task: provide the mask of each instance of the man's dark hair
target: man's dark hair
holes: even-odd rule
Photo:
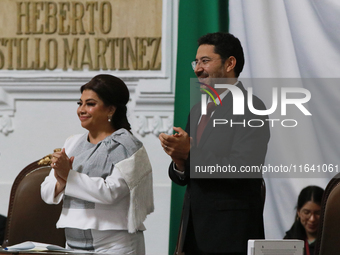
[[[198,46],[206,44],[209,45],[214,45],[214,52],[220,55],[223,63],[231,56],[234,56],[236,59],[236,65],[234,69],[235,75],[237,78],[243,69],[244,63],[244,56],[243,49],[240,42],[238,38],[233,35],[229,33],[215,32],[217,33],[209,33],[203,36],[198,39]]]

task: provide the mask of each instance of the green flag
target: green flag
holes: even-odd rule
[[[189,112],[192,105],[190,105],[190,78],[194,78],[195,76],[190,63],[195,59],[197,48],[197,39],[204,34],[216,32],[227,32],[229,23],[228,8],[228,0],[180,0],[179,8],[178,35],[177,67],[176,76],[175,106],[174,121],[174,126],[185,129]],[[171,196],[169,246],[169,255],[173,255],[176,245],[179,227],[185,188],[173,183],[172,185]]]

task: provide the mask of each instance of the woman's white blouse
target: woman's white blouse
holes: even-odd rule
[[[112,173],[104,179],[100,177],[89,177],[88,175],[72,170],[69,173],[65,189],[59,195],[55,197],[55,186],[57,181],[54,175],[54,168],[41,185],[41,195],[43,200],[49,204],[56,204],[60,203],[65,195],[75,198],[94,203],[94,208],[63,208],[59,219],[57,223],[57,228],[65,228],[65,227],[82,229],[111,230],[128,230],[128,215],[130,200],[130,191],[127,184],[121,175],[120,171],[114,167]],[[67,154],[80,136],[74,136],[65,143],[65,149]],[[142,223],[138,230],[146,230]]]

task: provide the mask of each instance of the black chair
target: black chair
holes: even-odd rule
[[[64,233],[64,229],[56,229],[56,223],[59,218],[63,204],[55,205],[48,205],[41,199],[40,190],[40,186],[52,168],[49,166],[50,160],[49,155],[42,160],[33,162],[22,170],[16,178],[12,186],[10,197],[5,234],[5,238],[3,244],[4,247],[9,246],[27,241],[32,241],[58,245],[64,247],[66,242]]]
[[[316,243],[315,251],[315,255],[330,255],[339,254],[340,248],[340,184],[340,173],[331,179],[326,188],[322,199],[321,212],[318,230],[318,235]]]

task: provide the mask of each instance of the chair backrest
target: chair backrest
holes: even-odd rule
[[[331,255],[338,254],[340,250],[340,228],[339,230],[340,222],[340,172],[329,182],[326,188],[322,199],[321,212],[318,230],[318,234],[317,241],[315,249],[315,255]]]
[[[65,247],[65,238],[64,229],[56,229],[56,223],[60,215],[62,204],[56,205],[47,205],[42,199],[40,193],[40,186],[52,168],[48,165],[38,165],[39,161],[35,161],[23,169],[16,178],[12,186],[9,204],[5,234],[5,237],[3,245],[8,246],[27,241],[32,241],[59,245]]]

